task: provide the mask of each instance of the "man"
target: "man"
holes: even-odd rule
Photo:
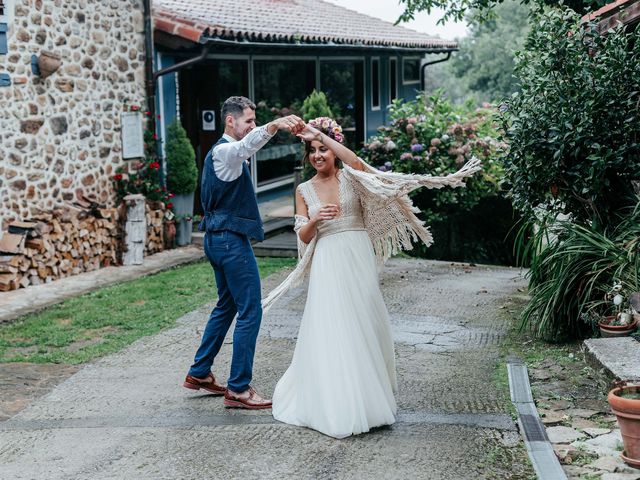
[[[204,162],[201,189],[202,205],[205,215],[199,229],[206,230],[204,242],[205,252],[214,270],[219,298],[205,328],[200,346],[184,383],[184,387],[196,390],[203,389],[218,395],[224,395],[224,406],[252,409],[271,408],[271,401],[262,397],[250,386],[256,341],[262,317],[260,278],[250,239],[264,240],[264,233],[247,160],[268,142],[279,129],[298,134],[304,127],[304,122],[294,115],[277,119],[256,129],[255,104],[245,97],[233,96],[224,101],[221,114],[225,127],[224,134],[207,155]],[[233,336],[233,350],[230,375],[226,388],[218,383],[211,372],[211,368],[236,313],[236,325]]]

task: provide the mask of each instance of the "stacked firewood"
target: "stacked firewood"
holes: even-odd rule
[[[6,291],[53,281],[57,279],[115,264],[121,236],[118,220],[119,214],[117,208],[105,208],[91,202],[81,200],[46,213],[33,216],[29,221],[11,223],[0,240],[0,291]]]
[[[153,254],[164,250],[164,226],[163,222],[165,211],[162,202],[147,202],[145,207],[146,215],[146,235],[145,256]]]

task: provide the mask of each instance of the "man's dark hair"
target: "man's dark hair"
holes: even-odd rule
[[[242,115],[246,108],[250,108],[255,111],[257,106],[249,99],[243,96],[233,96],[226,99],[224,103],[222,108],[221,115],[222,122],[225,123],[227,115],[232,115],[234,119]]]

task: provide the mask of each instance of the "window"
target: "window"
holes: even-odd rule
[[[8,0],[0,0],[0,55],[6,54],[8,53],[7,42],[7,34],[9,19],[9,13]]]
[[[301,116],[300,109],[304,100],[315,88],[316,74],[316,60],[289,60],[285,58],[281,60],[275,59],[264,60],[256,59],[253,63],[254,93],[254,100],[257,106],[256,115],[258,125],[263,125],[278,117],[290,114],[297,114]],[[285,132],[279,131],[269,143],[256,154],[257,176],[257,186],[262,191],[280,186],[285,182],[291,182],[293,178],[294,167],[301,160],[302,152],[299,139]]]
[[[397,74],[397,58],[390,58],[389,63],[389,104],[398,97]]]
[[[420,82],[420,66],[421,62],[419,57],[414,57],[412,58],[403,58],[403,84],[412,84]]]
[[[372,110],[376,110],[380,109],[380,58],[372,58],[371,63],[371,104]]]
[[[6,24],[10,23],[10,13],[13,7],[13,0],[0,0],[0,23],[4,23]]]

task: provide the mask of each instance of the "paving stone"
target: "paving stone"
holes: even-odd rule
[[[581,418],[572,418],[569,422],[571,427],[579,429],[589,429],[598,428],[599,424],[595,421]]]
[[[557,444],[557,443],[568,444],[577,440],[585,437],[585,434],[574,429],[569,427],[561,426],[554,426],[546,429],[550,442]]]
[[[565,410],[570,408],[573,406],[572,402],[565,400],[560,399],[540,398],[541,399],[536,398],[536,404],[544,403],[548,409],[556,411],[559,410]],[[562,412],[565,413],[567,412]]]
[[[586,428],[582,430],[590,437],[596,437],[602,435],[607,434],[611,432],[611,429],[605,428]]]
[[[620,454],[619,448],[622,444],[622,438],[619,429],[615,429],[610,433],[582,441],[578,441],[571,444],[577,448],[584,448],[586,451],[600,455],[604,455],[615,456]]]
[[[570,445],[562,444],[552,444],[555,453],[559,460],[563,464],[571,464],[575,458],[576,458],[580,455],[580,451]]]
[[[538,412],[542,422],[546,426],[553,426],[558,425],[564,422],[569,420],[569,417],[561,412],[563,411],[558,412],[553,410],[539,409]]]
[[[551,374],[546,370],[540,369],[534,369],[529,372],[529,373],[532,379],[536,381],[543,381],[547,380],[551,378]]]
[[[640,479],[640,472],[638,473],[604,473],[600,478],[600,480],[636,480]]]
[[[573,417],[577,417],[581,418],[588,419],[595,416],[599,413],[598,411],[578,408],[571,408],[573,409],[568,409],[565,413],[570,416]]]
[[[584,478],[585,476],[590,474],[594,474],[594,470],[585,467],[573,465],[562,465],[562,467],[569,480],[578,479]]]
[[[596,460],[588,465],[589,467],[600,470],[608,472],[615,472],[621,469],[626,469],[626,466],[622,460],[619,455],[614,456],[604,455],[606,456],[601,456]]]

